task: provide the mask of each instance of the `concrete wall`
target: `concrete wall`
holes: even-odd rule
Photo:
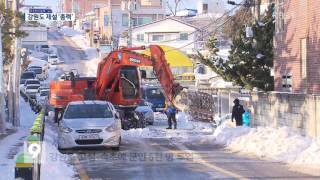
[[[250,108],[252,112],[252,126],[269,126],[276,127],[287,126],[292,128],[300,134],[309,136],[314,138],[320,141],[320,96],[300,94],[276,93],[252,93],[252,102]]]
[[[239,98],[241,103],[245,109],[250,109],[251,113],[251,127],[263,126],[280,127],[285,126],[290,127],[299,134],[312,137],[313,138],[320,142],[320,95],[295,94],[289,93],[281,93],[277,92],[269,93],[252,92],[250,93],[246,92],[240,93],[240,90],[234,89],[217,89],[212,88],[208,89],[199,89],[200,92],[208,93],[214,96],[214,101],[217,115],[221,117],[230,113],[233,105],[233,101],[235,98]]]

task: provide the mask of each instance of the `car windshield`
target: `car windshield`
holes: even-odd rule
[[[23,73],[21,77],[21,79],[31,79],[35,78],[34,73],[30,72],[26,73]]]
[[[40,87],[36,85],[30,85],[29,87],[28,85],[26,89],[38,89]]]
[[[48,96],[49,92],[49,90],[44,90],[40,91],[40,96]]]
[[[28,70],[35,72],[37,74],[41,74],[42,73],[42,69],[40,68],[31,68]]]
[[[149,98],[164,98],[164,97],[160,89],[156,88],[154,88],[150,89],[152,88],[146,90],[146,97]]]
[[[64,117],[66,119],[72,119],[91,118],[112,118],[113,116],[112,112],[106,104],[78,104],[74,105],[69,105],[69,106],[66,111]]]
[[[50,58],[58,58],[57,55],[50,55]]]
[[[47,45],[42,45],[41,48],[49,48],[49,46]]]
[[[39,84],[41,83],[37,80],[29,80],[25,83],[28,84]]]

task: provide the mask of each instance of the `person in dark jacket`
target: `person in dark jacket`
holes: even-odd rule
[[[172,121],[174,125],[174,129],[178,128],[177,127],[176,114],[176,109],[171,103],[167,103],[166,112],[168,119],[168,128],[165,129],[172,129]]]
[[[241,126],[243,125],[243,121],[242,116],[245,111],[243,107],[240,103],[239,99],[235,99],[234,101],[234,105],[232,111],[232,119],[231,117],[232,123],[235,118],[236,121],[236,126]]]

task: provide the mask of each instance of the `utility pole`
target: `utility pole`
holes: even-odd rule
[[[2,46],[2,27],[4,24],[4,18],[2,14],[0,16],[0,134],[4,134],[6,129],[5,118],[5,106],[4,102],[3,79],[3,63]]]
[[[260,9],[261,5],[260,7],[261,3],[261,0],[254,0],[255,10],[255,11],[254,15],[256,20],[259,21],[260,19]]]
[[[17,127],[20,126],[20,89],[19,84],[20,86],[21,62],[21,39],[16,37],[14,47],[15,53],[14,57],[14,61],[12,69],[13,76],[12,81],[13,99],[13,126]],[[13,12],[18,12],[19,10],[19,0],[14,0],[13,7]],[[16,24],[15,23],[14,32],[18,30],[18,25]],[[16,22],[16,16],[14,19],[14,22]]]
[[[132,19],[132,7],[133,5],[131,0],[129,0],[128,5],[128,10],[129,12],[128,17],[129,21],[128,24],[129,22],[129,26],[128,37],[129,35],[128,42],[128,47],[132,47],[132,30],[133,26]]]
[[[132,0],[123,0],[122,3],[122,9],[123,11],[127,11],[128,13],[128,34],[127,45],[128,47],[132,47],[132,31],[133,25],[132,20],[133,8],[134,4],[133,4]]]

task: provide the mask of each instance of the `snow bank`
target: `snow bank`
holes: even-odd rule
[[[64,27],[61,27],[59,31],[64,35],[67,36],[71,37],[74,36],[79,35],[82,33],[80,32],[75,30],[67,26],[62,26]]]
[[[7,179],[9,180],[14,179],[14,171],[16,155],[23,149],[23,142],[28,135],[29,133],[29,129],[32,125],[36,116],[36,115],[31,109],[28,103],[26,103],[20,96],[20,123],[21,127],[18,128],[14,134],[8,136],[1,140],[0,141],[0,171],[1,177],[0,179]],[[15,155],[15,156],[12,160],[8,158],[9,153],[11,157],[11,155]]]
[[[301,136],[297,134],[292,130],[287,127],[276,128],[266,127],[253,128],[248,130],[244,130],[244,126],[239,128],[242,129],[242,132],[246,131],[249,133],[238,134],[239,137],[233,139],[228,143],[227,148],[231,150],[241,151],[241,152],[253,154],[260,157],[264,158],[268,158],[291,164],[309,164],[320,165],[320,146],[310,138]]]
[[[15,171],[14,166],[15,168],[15,161],[16,157],[13,159],[8,159],[8,155],[11,153],[18,152],[23,148],[21,147],[12,148],[18,143],[21,143],[28,133],[28,129],[20,129],[15,133],[13,134],[8,136],[0,141],[0,171],[1,177],[0,179],[9,180],[14,179],[14,175]]]
[[[52,127],[48,122],[45,127],[45,133],[44,142],[42,146],[41,173],[41,177],[40,179],[50,180],[65,179],[71,179],[75,176],[75,172],[72,166],[68,164],[72,158],[71,155],[65,154],[61,154],[57,149],[56,141],[57,137],[57,135],[56,131],[52,130]]]

